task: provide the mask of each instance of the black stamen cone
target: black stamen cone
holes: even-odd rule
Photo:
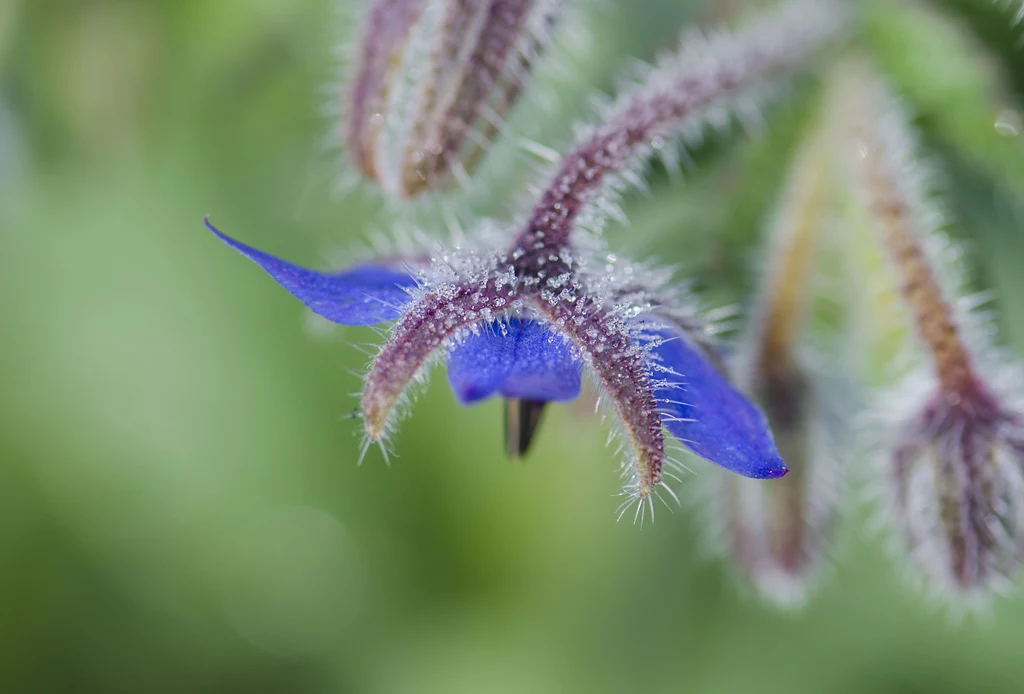
[[[505,440],[506,454],[510,460],[515,460],[525,455],[537,431],[544,408],[547,403],[543,401],[516,399],[506,399],[504,403],[505,409]]]

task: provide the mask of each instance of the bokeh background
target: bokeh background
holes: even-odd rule
[[[204,212],[237,237],[301,263],[316,264],[356,246],[369,230],[388,228],[372,195],[335,192],[338,158],[325,147],[324,87],[334,88],[333,44],[343,29],[332,0],[0,0],[0,691],[72,693],[247,692],[407,694],[544,694],[549,692],[874,693],[1020,692],[1024,686],[1024,598],[999,599],[988,614],[959,620],[919,599],[854,513],[826,586],[803,612],[781,613],[746,594],[700,542],[701,514],[687,507],[642,528],[616,520],[617,464],[587,403],[552,408],[526,463],[502,460],[500,403],[459,408],[439,372],[396,438],[390,470],[376,450],[358,467],[359,426],[350,418],[366,356],[347,344],[378,339],[365,328],[324,336],[285,292],[202,230]],[[706,146],[683,184],[653,176],[653,195],[628,200],[633,226],[613,233],[614,244],[682,267],[716,297],[737,299],[757,262],[753,247],[800,120],[794,104],[770,111],[765,136]],[[589,48],[559,84],[559,107],[516,117],[557,141],[591,84],[607,87],[624,56],[649,57],[669,42],[685,15],[714,13],[729,3],[607,2],[594,20]],[[978,276],[994,285],[1006,312],[1002,327],[1011,345],[1024,346],[1021,211],[976,171],[954,165],[954,206],[976,250]],[[1012,31],[966,1],[953,4],[993,39],[996,51],[1017,61]]]

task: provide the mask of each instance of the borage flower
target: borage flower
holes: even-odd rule
[[[703,332],[691,319],[675,322],[673,315],[689,315],[689,307],[661,304],[638,285],[621,295],[622,307],[602,307],[599,300],[581,297],[581,311],[570,319],[576,330],[566,330],[518,297],[511,284],[499,284],[505,297],[488,298],[478,285],[463,281],[428,291],[430,269],[416,269],[413,263],[390,261],[361,265],[339,272],[319,272],[292,264],[230,238],[207,222],[207,226],[224,242],[262,267],[272,278],[317,314],[342,325],[370,325],[401,317],[394,334],[375,361],[364,390],[363,406],[369,442],[383,439],[388,415],[381,415],[382,407],[393,409],[400,394],[427,363],[430,355],[444,347],[449,385],[460,403],[468,405],[496,395],[506,399],[509,416],[508,448],[513,456],[525,452],[543,406],[550,402],[572,401],[580,394],[583,369],[587,362],[616,408],[636,458],[630,494],[646,499],[662,481],[663,463],[678,464],[667,456],[662,426],[695,454],[749,478],[775,478],[787,473],[761,412],[731,386],[717,367]],[[629,318],[639,305],[646,312]],[[586,340],[582,347],[573,338]]]
[[[699,137],[705,124],[727,122],[731,110],[754,108],[769,79],[789,73],[839,32],[844,17],[841,4],[806,0],[788,3],[738,33],[689,42],[684,52],[666,57],[603,109],[600,124],[580,131],[576,145],[554,163],[554,170],[518,229],[478,224],[476,241],[455,251],[434,253],[427,267],[361,266],[331,275],[297,267],[219,234],[221,239],[259,264],[285,288],[325,318],[344,323],[396,319],[388,339],[374,359],[362,393],[362,416],[369,441],[383,441],[405,391],[440,351],[447,350],[450,380],[457,396],[466,403],[495,394],[522,402],[543,403],[577,397],[581,369],[588,369],[617,415],[624,437],[626,493],[643,510],[675,461],[667,454],[665,429],[698,456],[750,478],[775,478],[786,473],[763,414],[731,386],[719,370],[685,300],[666,288],[663,275],[623,263],[604,250],[598,232],[615,207],[617,193],[636,178],[646,157],[656,149],[669,150],[671,137]]]

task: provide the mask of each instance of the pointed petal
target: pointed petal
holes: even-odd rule
[[[448,357],[448,379],[454,393],[463,404],[469,404],[496,394],[509,398],[546,402],[571,400],[580,395],[582,364],[567,341],[541,322],[513,319],[506,324],[494,322],[466,335],[451,348]]]
[[[514,360],[518,330],[514,333],[496,322],[477,326],[456,340],[447,355],[447,375],[451,389],[462,404],[470,404],[494,395],[498,391],[511,369]]]
[[[408,273],[380,264],[367,264],[355,266],[342,272],[324,273],[294,265],[235,240],[216,229],[208,220],[204,220],[207,227],[226,244],[257,264],[285,289],[316,313],[333,322],[346,325],[366,325],[388,321],[400,315],[402,307],[412,299],[406,290],[417,283]]]
[[[765,479],[781,477],[788,471],[777,450],[765,416],[749,399],[737,391],[701,350],[678,327],[661,327],[649,331],[649,335],[664,340],[651,350],[660,365],[655,371],[654,378],[666,381],[655,390],[668,431],[693,452],[715,464],[746,477]]]

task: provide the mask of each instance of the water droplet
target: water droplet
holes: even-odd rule
[[[994,125],[997,132],[1001,135],[1009,137],[1014,137],[1019,135],[1022,129],[1022,119],[1021,115],[1018,111],[1011,109],[1004,109],[998,113]]]

